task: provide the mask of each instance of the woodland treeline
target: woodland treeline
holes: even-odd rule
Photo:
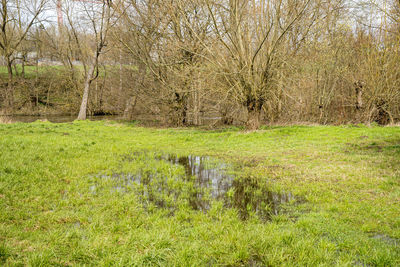
[[[335,0],[115,0],[102,1],[1,0],[0,37],[0,50],[2,58],[0,109],[3,114],[30,114],[63,113],[77,114],[77,119],[85,119],[87,115],[106,114],[122,114],[131,121],[141,115],[158,116],[166,124],[178,126],[202,125],[212,118],[214,123],[246,125],[247,129],[257,129],[261,124],[308,122],[327,124],[356,123],[378,123],[383,125],[400,122],[400,0],[373,0],[357,1]]]

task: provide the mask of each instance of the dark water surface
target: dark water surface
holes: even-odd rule
[[[176,199],[180,198],[185,198],[192,209],[207,212],[212,206],[214,200],[222,201],[224,208],[235,208],[242,219],[247,219],[251,214],[255,214],[263,220],[269,220],[271,216],[280,214],[288,204],[299,203],[301,200],[289,192],[281,192],[279,193],[269,190],[264,181],[260,181],[260,179],[248,177],[236,177],[233,173],[233,166],[227,163],[219,162],[208,157],[191,155],[187,156],[177,156],[173,154],[167,154],[165,155],[156,155],[153,159],[164,162],[176,167],[182,166],[184,170],[184,177],[178,177],[171,183],[165,175],[153,172],[145,171],[140,171],[134,174],[115,173],[111,176],[100,176],[103,178],[112,179],[118,182],[114,190],[122,191],[131,186],[140,187],[139,194],[145,202],[150,202],[161,208],[174,208]],[[130,161],[135,161],[135,156],[130,155],[124,159]]]
[[[75,120],[78,115],[45,115],[41,116],[31,115],[0,115],[0,119],[4,120],[11,123],[15,123],[19,122],[28,123],[34,122],[38,120],[45,120],[49,121],[53,123],[62,123],[71,122]],[[141,121],[141,123],[148,124],[151,126],[163,125],[163,117],[158,115],[144,114],[139,114],[134,116],[133,120]],[[87,119],[92,121],[105,120],[123,121],[125,120],[122,115],[99,115],[95,116],[87,116]],[[221,119],[220,117],[202,117],[203,125],[209,125]]]
[[[34,122],[38,120],[47,120],[54,123],[61,123],[70,122],[74,121],[77,117],[77,115],[72,116],[68,115],[48,115],[44,116],[18,115],[13,115],[9,116],[5,115],[4,116],[0,116],[1,117],[7,121],[14,123],[18,122],[29,123]],[[106,115],[104,116],[88,116],[87,119],[92,120],[122,120],[122,116],[112,115]]]

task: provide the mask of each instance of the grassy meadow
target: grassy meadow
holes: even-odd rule
[[[40,65],[37,69],[36,66],[25,66],[25,78],[30,79],[34,79],[38,75],[43,75],[50,72],[54,75],[54,73],[59,73],[63,71],[69,71],[62,65]],[[8,79],[8,71],[6,66],[0,66],[0,78],[5,80]],[[108,71],[119,71],[119,65],[107,65],[106,67]],[[16,74],[21,75],[22,69],[21,64],[16,64],[17,73],[15,73],[15,68],[13,65],[13,74],[16,75]],[[75,65],[74,68],[77,71],[83,73],[84,70],[83,65]],[[137,70],[137,67],[132,65],[123,65],[123,69]],[[99,77],[104,77],[105,73],[104,68],[99,68]]]
[[[25,66],[25,78],[31,79],[36,78],[37,74],[41,75],[46,72],[53,71],[57,72],[58,70],[62,70],[63,66],[39,66],[39,68],[36,68],[36,66]],[[8,79],[8,74],[7,67],[5,66],[0,66],[0,78],[4,79],[4,80]],[[18,75],[20,75],[22,71],[22,67],[19,63],[16,67],[17,71],[18,71]],[[13,74],[16,75],[15,71],[15,67],[13,65]]]
[[[105,121],[88,121],[58,124],[37,121],[33,123],[0,124],[0,265],[7,266],[242,266],[400,266],[400,127],[332,126],[302,126],[268,127],[251,133],[235,128],[208,130],[198,128],[172,129],[144,128],[134,124]],[[250,186],[243,188],[244,196],[262,195],[265,190],[276,192],[289,192],[302,201],[282,203],[282,211],[265,220],[248,204],[246,218],[241,217],[239,209],[224,205],[223,201],[209,198],[210,207],[206,210],[193,209],[188,200],[194,189],[194,182],[182,180],[184,167],[157,160],[157,155],[165,154],[206,156],[216,162],[223,162],[231,166],[236,179],[248,179]],[[115,174],[139,172],[167,178],[168,194],[156,195],[165,205],[159,205],[144,194],[140,196],[137,186],[116,185],[118,179],[105,179]],[[237,194],[234,189],[226,194]]]

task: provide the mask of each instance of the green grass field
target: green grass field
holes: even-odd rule
[[[54,124],[47,122],[0,124],[0,266],[74,266],[78,265],[99,266],[250,266],[400,266],[400,127],[330,126],[312,126],[272,127],[249,133],[234,128],[222,130],[141,128],[133,124],[120,124],[112,122],[84,122]],[[225,206],[222,201],[210,199],[211,207],[207,210],[195,210],[189,204],[187,196],[194,192],[193,182],[180,180],[184,168],[154,159],[153,155],[170,154],[208,156],[216,162],[226,162],[238,179],[249,179],[252,185],[243,190],[258,190],[257,195],[266,189],[277,192],[291,192],[301,202],[284,204],[285,210],[265,221],[248,204],[248,216],[243,220],[238,209]],[[168,178],[170,182],[167,187],[180,195],[160,195],[170,206],[166,208],[140,197],[136,188],[116,186],[116,180],[103,178],[116,173],[134,173],[138,170]],[[126,160],[131,155],[139,155],[133,160]]]
[[[61,70],[65,67],[62,66],[39,66],[38,71],[39,75],[49,71],[60,70]],[[25,77],[29,79],[36,77],[36,66],[25,66]],[[0,66],[0,78],[4,79],[8,79],[8,74],[7,67],[5,66]],[[22,68],[20,64],[17,65],[18,74],[20,75],[22,70]],[[14,76],[16,75],[14,67],[13,68],[13,72]]]

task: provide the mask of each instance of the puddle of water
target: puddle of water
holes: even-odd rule
[[[156,158],[159,160],[163,160],[168,162],[171,164],[183,166],[185,171],[185,175],[187,178],[194,177],[195,179],[195,186],[204,189],[208,189],[212,199],[220,200],[231,187],[235,177],[232,175],[228,175],[227,170],[231,167],[227,164],[221,163],[212,165],[210,157],[192,156],[193,155],[178,157],[175,155],[164,155]],[[201,197],[200,195],[197,197]]]
[[[229,164],[218,162],[208,157],[196,156],[191,155],[178,157],[172,154],[157,156],[149,154],[144,157],[144,153],[135,153],[128,156],[124,156],[124,161],[146,160],[147,156],[149,160],[156,160],[159,162],[167,163],[172,167],[184,169],[184,175],[180,177],[170,177],[156,170],[151,171],[145,170],[140,170],[136,173],[116,173],[111,176],[102,175],[98,177],[109,179],[116,181],[113,190],[120,192],[128,192],[129,188],[134,190],[139,196],[145,205],[151,203],[157,207],[174,210],[179,200],[186,200],[189,205],[192,209],[207,212],[211,207],[213,200],[222,201],[225,208],[235,208],[238,212],[241,219],[245,220],[253,213],[257,214],[262,220],[266,220],[270,219],[272,215],[278,215],[282,210],[282,205],[286,203],[290,203],[298,201],[291,193],[278,193],[268,190],[267,186],[257,179],[248,177],[236,177],[228,171],[234,168]],[[96,187],[91,185],[90,190],[92,193],[96,191]]]
[[[284,192],[279,193],[268,190],[268,188],[259,183],[257,179],[246,177],[234,179],[232,187],[234,192],[232,196],[227,198],[229,207],[233,207],[237,209],[241,218],[243,219],[247,219],[251,213],[256,213],[262,220],[270,220],[272,215],[278,215],[282,210],[282,205],[284,204],[298,201],[291,192],[286,193]]]
[[[400,245],[400,239],[394,238],[384,234],[375,234],[372,238],[383,241],[384,242],[388,244],[397,246]]]

